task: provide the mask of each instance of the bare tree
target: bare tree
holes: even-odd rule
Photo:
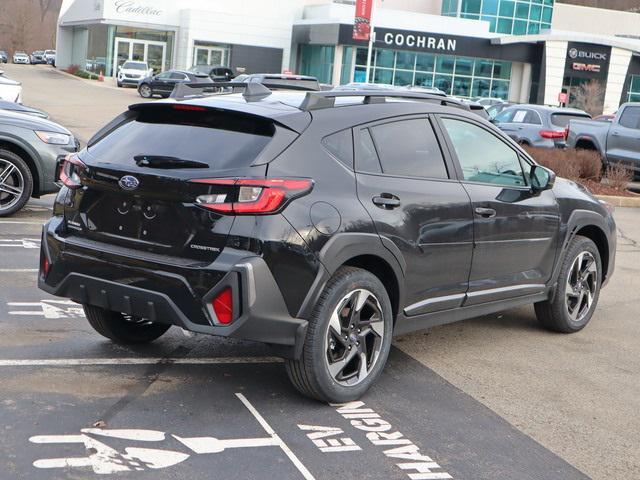
[[[13,28],[13,34],[11,39],[12,43],[13,51],[20,50],[27,50],[30,38],[30,27],[29,10],[28,5],[20,4],[15,10],[12,18]]]
[[[603,114],[604,91],[605,91],[600,81],[594,79],[581,85],[577,90],[575,94],[574,105],[581,108],[592,116]]]
[[[41,23],[43,23],[47,13],[56,2],[53,1],[55,0],[38,0],[39,2],[40,9]]]

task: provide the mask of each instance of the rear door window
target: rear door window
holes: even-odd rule
[[[353,169],[353,141],[351,129],[347,129],[328,136],[324,138],[322,142],[325,147],[333,156],[339,160],[346,166],[351,169]]]
[[[429,120],[424,118],[393,122],[375,126],[370,129],[381,164],[383,173],[393,175],[432,178],[448,178],[448,174],[439,144]]]
[[[143,155],[172,157],[204,163],[215,169],[233,168],[249,166],[269,142],[274,134],[274,127],[271,122],[228,112],[209,110],[200,111],[180,110],[165,106],[161,108],[145,108],[139,112],[137,116],[124,123],[88,147],[89,153],[105,163],[128,165],[135,165],[134,157]]]

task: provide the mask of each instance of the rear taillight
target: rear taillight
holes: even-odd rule
[[[233,296],[231,287],[227,287],[219,293],[212,301],[212,306],[218,321],[220,324],[227,325],[233,321]]]
[[[86,169],[86,165],[74,154],[69,154],[67,156],[62,164],[60,171],[60,181],[67,187],[71,189],[76,189],[82,186],[79,173]]]
[[[218,213],[229,214],[247,214],[254,215],[275,213],[291,200],[309,193],[313,187],[313,181],[309,179],[259,179],[242,178],[238,179],[196,179],[191,182],[212,185],[211,193],[200,195],[196,198],[196,203],[204,208]],[[227,193],[214,193],[215,186],[227,186]]]
[[[539,133],[542,138],[551,139],[564,139],[565,137],[565,132],[564,130],[560,131],[550,130],[541,130]]]
[[[42,277],[46,279],[48,275],[50,268],[50,263],[48,259],[46,254],[44,252],[40,255],[42,255],[41,264],[41,269]]]

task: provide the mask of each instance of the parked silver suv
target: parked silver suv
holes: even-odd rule
[[[10,215],[20,210],[30,198],[56,192],[59,188],[57,182],[57,166],[67,154],[78,150],[80,144],[67,129],[49,120],[35,116],[0,109],[0,217]]]
[[[582,110],[567,108],[551,107],[527,104],[523,104],[506,108],[490,121],[514,140],[523,145],[546,148],[564,148],[566,144],[566,130],[570,120],[577,119],[591,119],[590,115]]]

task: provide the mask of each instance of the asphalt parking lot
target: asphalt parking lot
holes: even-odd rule
[[[601,296],[600,307],[589,328],[573,336],[551,335],[537,326],[530,307],[398,338],[383,377],[361,402],[345,406],[324,405],[300,397],[289,384],[281,362],[261,345],[196,335],[187,337],[177,328],[149,346],[131,348],[113,345],[92,332],[78,305],[47,295],[35,287],[40,228],[50,213],[51,196],[32,202],[24,212],[0,221],[0,420],[4,433],[0,438],[0,478],[97,478],[111,473],[118,478],[303,478],[440,479],[509,479],[640,478],[640,347],[638,326],[640,211],[619,208],[616,215],[620,230],[616,274]],[[6,74],[23,81],[25,103],[45,110],[85,141],[93,131],[139,98],[134,90],[95,85],[56,73],[47,67],[10,66]],[[58,94],[53,98],[43,93],[52,81]]]

